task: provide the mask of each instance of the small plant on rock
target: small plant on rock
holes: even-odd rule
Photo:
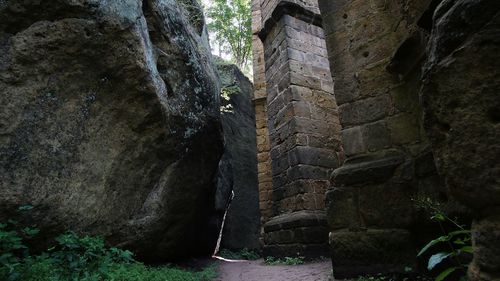
[[[9,220],[4,223],[0,223],[0,271],[3,267],[4,274],[8,276],[8,280],[16,280],[20,274],[18,270],[21,265],[23,259],[28,258],[30,256],[28,247],[25,244],[23,240],[31,238],[38,234],[39,230],[31,227],[23,226],[18,222],[13,220]],[[31,210],[33,207],[29,205],[18,207],[19,212],[25,212]]]
[[[431,219],[439,224],[443,235],[432,240],[428,244],[424,246],[418,254],[419,257],[435,248],[438,245],[443,245],[448,249],[445,251],[440,251],[434,254],[429,258],[427,267],[429,271],[433,270],[440,264],[445,261],[451,261],[453,266],[448,267],[439,273],[435,279],[435,281],[451,280],[451,273],[461,272],[460,280],[466,280],[466,273],[468,265],[471,262],[468,257],[473,251],[471,243],[471,231],[464,226],[459,224],[456,219],[449,218],[441,209],[439,203],[436,202],[429,198],[414,199],[417,206],[431,212]],[[446,223],[452,225],[454,229],[451,231],[446,231],[444,225]],[[464,262],[464,255],[469,261]]]
[[[375,276],[363,276],[359,277],[354,281],[429,281],[432,280],[424,276],[407,277],[395,276],[391,276],[380,274],[379,274]]]
[[[219,254],[222,257],[227,259],[238,260],[256,260],[260,258],[260,255],[256,252],[247,248],[243,248],[243,249],[237,252],[232,251],[227,249],[222,249]]]
[[[385,276],[378,274],[380,275],[374,276],[362,276],[357,278],[356,281],[393,281],[395,280],[390,277]]]
[[[205,281],[212,280],[216,275],[215,269],[211,266],[201,271],[191,271],[168,266],[158,267],[150,267],[134,260],[133,255],[130,251],[107,247],[102,237],[80,236],[72,232],[67,232],[57,237],[53,246],[44,252],[36,255],[31,255],[27,241],[39,233],[38,229],[26,226],[13,220],[9,220],[0,224],[0,280],[5,281],[146,281],[161,280],[184,281]],[[20,213],[31,210],[32,206],[24,206],[19,208]]]
[[[103,238],[97,237],[92,237],[88,236],[80,237],[72,232],[68,232],[55,238],[57,245],[49,250],[49,256],[53,264],[59,268],[70,279],[74,280],[80,278],[87,277],[92,273],[104,275],[108,273],[111,266],[118,263],[125,264],[135,262],[133,258],[133,254],[129,251],[116,248],[106,248]]]
[[[270,257],[266,257],[265,262],[268,265],[297,265],[304,264],[304,262],[305,258],[301,256],[293,257],[286,257],[282,259],[269,256]]]

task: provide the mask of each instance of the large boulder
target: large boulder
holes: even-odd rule
[[[212,63],[202,12],[196,0],[132,0],[114,1],[92,0],[8,0],[0,2],[0,220],[11,218],[37,224],[44,236],[49,238],[67,229],[106,237],[110,243],[132,249],[145,260],[173,259],[198,254],[212,254],[218,233],[218,220],[214,205],[215,191],[214,179],[222,151],[219,116],[218,77]],[[26,217],[16,217],[15,208],[29,203],[35,207]]]
[[[434,14],[434,26],[429,43],[429,52],[423,75],[423,86],[421,95],[425,114],[425,127],[432,145],[437,167],[446,180],[447,185],[454,196],[462,202],[475,210],[476,217],[473,226],[474,260],[469,271],[469,280],[500,280],[500,164],[500,101],[499,97],[500,81],[500,4],[499,0],[459,0],[457,1],[443,1]]]
[[[500,121],[500,101],[498,93],[500,86],[500,69],[496,61],[500,56],[500,39],[498,35],[500,20],[500,2],[492,0],[488,1],[463,0],[454,4],[453,1],[445,1],[437,10],[435,16],[435,25],[430,39],[428,60],[424,68],[422,96],[425,116],[425,128],[432,143],[438,168],[447,179],[447,184],[455,196],[476,209],[500,204],[500,167],[497,160],[500,155],[499,139],[500,135],[498,125]]]
[[[221,119],[224,132],[225,146],[225,157],[230,167],[227,177],[232,176],[232,189],[235,195],[228,208],[222,236],[221,247],[233,250],[240,250],[244,248],[255,249],[260,248],[259,239],[260,230],[259,195],[257,173],[257,151],[255,121],[255,114],[252,103],[253,85],[245,75],[239,70],[237,66],[219,61],[217,65],[222,86],[222,97],[221,101],[222,111]]]

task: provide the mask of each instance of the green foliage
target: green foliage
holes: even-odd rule
[[[472,252],[471,241],[471,230],[456,230],[458,231],[453,231],[439,237],[430,241],[424,248],[422,248],[418,255],[419,256],[426,252],[432,247],[441,243],[448,243],[453,242],[453,244],[462,246],[460,250],[467,252]]]
[[[105,275],[113,264],[118,263],[130,263],[134,262],[133,255],[130,251],[126,251],[115,248],[106,248],[103,238],[97,237],[89,237],[91,236],[79,237],[75,233],[70,232],[56,237],[57,246],[50,249],[47,257],[51,259],[52,263],[60,269],[62,275],[66,277],[70,280],[78,280],[83,278],[87,278],[93,274],[100,275]]]
[[[465,280],[466,270],[470,261],[466,263],[462,262],[462,257],[466,254],[472,254],[471,235],[471,231],[458,223],[456,219],[449,218],[441,209],[439,203],[435,202],[429,198],[421,198],[415,200],[416,206],[430,212],[432,220],[436,221],[439,225],[444,235],[432,240],[423,247],[418,254],[419,257],[440,245],[444,246],[449,250],[436,252],[429,258],[427,267],[429,271],[433,270],[444,261],[451,261],[455,266],[447,268],[439,273],[435,280],[436,281],[443,281],[451,278],[451,274],[458,271],[461,272],[461,278]],[[451,224],[455,229],[452,231],[446,231],[444,225],[446,223]]]
[[[380,275],[376,275],[378,276],[362,276],[357,278],[356,281],[391,281],[395,280],[391,277]]]
[[[238,67],[243,68],[249,61],[251,57],[252,51],[251,47],[252,43],[251,18],[251,0],[214,0],[206,13],[209,18],[209,22],[208,26],[211,32],[215,33],[215,41],[222,50],[232,55],[234,62]]]
[[[240,251],[236,252],[226,249],[222,249],[219,254],[222,257],[227,259],[238,260],[256,260],[260,258],[260,255],[256,252],[245,248]]]
[[[192,272],[180,269],[166,267],[158,268],[148,267],[142,264],[133,264],[131,265],[119,266],[111,270],[106,280],[113,281],[161,281],[165,280],[180,281],[206,281],[214,279],[216,276],[215,268],[211,267],[199,272]]]
[[[456,267],[450,267],[452,268],[448,268],[440,273],[435,279],[435,281],[442,281],[446,278],[453,272],[458,268]]]
[[[357,281],[406,281],[429,281],[430,279],[424,276],[407,277],[395,276],[388,276],[380,274],[379,274],[375,276],[361,276],[354,280]]]
[[[184,9],[188,12],[188,16],[190,23],[194,25],[196,27],[201,30],[202,29],[205,22],[204,23],[203,11],[201,3],[199,0],[180,0],[179,2]]]
[[[0,223],[0,280],[11,281],[166,281],[199,281],[210,280],[216,277],[215,269],[211,267],[199,272],[195,272],[169,267],[149,267],[134,260],[133,255],[130,251],[106,247],[104,240],[99,237],[85,236],[81,237],[70,231],[55,238],[55,245],[45,252],[35,256],[30,255],[29,250],[24,241],[38,234],[38,228],[24,227],[12,220],[6,223]],[[21,207],[19,211],[30,211],[30,207]]]
[[[220,95],[222,100],[221,101],[220,111],[222,112],[229,113],[233,113],[234,111],[233,105],[230,103],[231,95],[235,94],[236,93],[241,92],[241,89],[236,85],[232,85],[230,86],[224,87],[221,89],[221,93]]]
[[[356,281],[387,281],[385,280],[389,281],[392,279],[387,279],[386,277],[382,276],[361,276],[356,279]]]
[[[22,258],[29,258],[29,251],[23,240],[31,238],[40,232],[38,229],[30,227],[22,227],[17,221],[9,220],[4,223],[0,223],[0,272],[2,272],[6,280],[16,280],[20,274],[18,269],[22,262]],[[22,213],[31,210],[33,207],[29,205],[18,207],[18,212]]]
[[[22,274],[18,280],[27,281],[167,281],[208,281],[216,278],[216,273],[214,267],[209,267],[201,271],[196,272],[170,267],[149,267],[143,264],[139,263],[124,264],[116,263],[111,264],[107,271],[104,273],[89,272],[86,276],[81,276],[74,279],[69,278],[60,272],[62,270],[49,259],[38,259],[23,264],[20,270]],[[0,279],[2,277],[0,269]]]
[[[273,257],[269,256],[270,257],[266,257],[265,262],[268,265],[297,265],[304,264],[304,257],[300,256],[294,257],[286,257],[283,259]]]

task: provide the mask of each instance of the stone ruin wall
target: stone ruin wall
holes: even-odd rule
[[[336,276],[404,270],[402,266],[415,264],[414,250],[430,240],[431,226],[409,199],[421,196],[433,198],[442,204],[451,217],[458,215],[465,224],[473,218],[472,231],[474,259],[469,269],[468,280],[498,280],[500,276],[500,222],[498,211],[500,205],[499,188],[499,147],[498,112],[499,69],[497,64],[500,54],[500,44],[498,40],[500,16],[500,2],[485,0],[430,1],[371,1],[368,6],[366,1],[320,0],[330,59],[334,71],[335,89],[342,127],[342,140],[347,158],[342,168],[336,170],[332,178],[332,189],[326,194],[330,231],[330,243]]]
[[[291,245],[300,245],[304,248],[323,245],[321,239],[313,242],[301,236],[297,229],[312,231],[321,229],[325,223],[321,220],[308,220],[300,216],[309,210],[316,214],[327,211],[329,242],[336,277],[385,272],[403,272],[406,267],[418,268],[414,252],[434,234],[427,214],[416,208],[412,198],[429,197],[440,202],[452,214],[469,219],[473,215],[474,260],[469,270],[470,280],[493,280],[500,275],[498,227],[498,160],[498,105],[498,67],[491,62],[498,61],[500,45],[497,40],[500,2],[484,0],[433,1],[429,0],[405,1],[319,0],[320,16],[318,6],[310,1],[270,1],[253,3],[260,18],[255,19],[259,26],[254,30],[255,46],[259,46],[256,68],[266,73],[267,95],[260,105],[268,111],[260,117],[267,121],[269,136],[266,146],[270,152],[265,172],[272,174],[272,185],[260,186],[268,194],[262,202],[264,248],[269,253],[288,254]],[[325,39],[335,87],[334,95],[323,59],[326,55]],[[326,207],[319,203],[325,190]],[[307,237],[321,237],[322,230]],[[451,195],[471,209],[461,206]],[[320,119],[314,114],[325,113]]]
[[[266,92],[257,85],[256,97],[261,103],[256,103],[256,112],[261,112],[258,127],[268,125],[262,138],[267,153],[265,157],[259,157],[261,173],[268,176],[260,183],[264,254],[281,255],[331,252],[336,277],[385,272],[404,272],[406,267],[418,268],[414,252],[433,236],[432,225],[427,215],[416,208],[412,198],[429,197],[441,202],[451,213],[467,214],[467,210],[448,197],[443,178],[438,175],[429,141],[424,126],[419,98],[421,70],[432,23],[432,15],[438,2],[427,0],[404,2],[372,1],[368,6],[365,1],[340,1],[320,0],[319,5],[310,1],[254,1],[254,66],[262,84],[265,76]],[[329,231],[329,246],[322,240]],[[328,231],[324,230],[325,218],[328,222]],[[329,75],[335,80],[335,92]],[[332,68],[331,74],[326,58]],[[271,173],[272,184],[268,181]]]
[[[365,1],[332,1],[326,0],[321,2],[327,36],[330,58],[334,70],[335,94],[339,107],[340,119],[342,126],[342,141],[347,159],[342,167],[335,171],[332,178],[332,187],[327,193],[327,203],[330,231],[330,243],[336,276],[394,271],[403,272],[405,267],[416,268],[415,250],[428,239],[428,222],[419,217],[412,198],[427,197],[439,199],[444,203],[448,201],[444,185],[435,168],[432,153],[422,125],[421,110],[419,99],[419,85],[421,63],[425,47],[421,44],[426,36],[422,23],[422,18],[431,1],[425,0],[405,3],[390,1],[372,1],[369,6]]]
[[[264,56],[263,44],[258,37],[258,33],[261,28],[261,21],[260,0],[252,1],[252,36],[254,84],[254,95],[253,100],[256,118],[257,146],[258,168],[259,207],[260,209],[261,225],[264,225],[272,215],[271,209],[272,201],[272,181],[271,164],[269,154],[270,149],[269,140],[269,133],[267,123],[267,106],[266,99],[267,95],[266,90]]]
[[[254,61],[256,90],[255,95],[255,103],[259,144],[259,187],[261,194],[262,235],[265,255],[282,256],[295,256],[299,253],[306,256],[326,255],[328,251],[325,209],[325,193],[329,185],[329,177],[334,168],[339,166],[340,128],[336,103],[333,94],[333,83],[329,67],[323,31],[317,20],[319,16],[317,3],[277,1],[254,1]],[[265,92],[260,86],[265,84]]]

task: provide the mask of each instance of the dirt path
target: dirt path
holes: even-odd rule
[[[218,268],[218,276],[217,281],[326,281],[333,280],[331,277],[332,273],[331,262],[327,261],[290,266],[269,266],[264,263],[263,260],[257,260],[255,261],[220,261]]]

